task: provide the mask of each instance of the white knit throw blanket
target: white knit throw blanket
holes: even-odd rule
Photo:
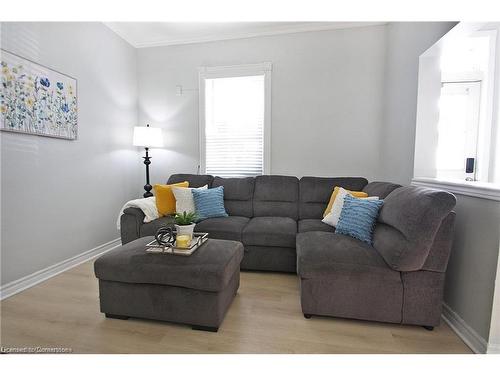
[[[159,218],[159,214],[156,205],[156,201],[154,196],[152,197],[131,200],[126,203],[122,208],[119,214],[117,221],[117,229],[120,230],[120,218],[123,214],[126,208],[137,208],[142,210],[145,215],[143,222],[147,223]]]

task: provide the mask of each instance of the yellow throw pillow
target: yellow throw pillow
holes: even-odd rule
[[[340,187],[336,186],[333,191],[326,209],[323,214],[323,218],[330,213],[331,209],[339,191]],[[357,198],[363,198],[368,197],[368,194],[364,192],[358,191],[353,191],[347,190],[351,195]]]
[[[156,184],[153,187],[156,199],[156,205],[158,210],[159,216],[163,216],[170,215],[176,212],[176,200],[171,188],[173,186],[179,187],[183,187],[188,188],[189,184],[188,180],[183,182],[168,185]]]

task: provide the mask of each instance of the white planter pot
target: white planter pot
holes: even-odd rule
[[[175,224],[175,228],[177,233],[177,235],[188,235],[192,238],[191,239],[193,238],[193,234],[195,225],[193,222],[193,224],[187,225],[179,225]]]

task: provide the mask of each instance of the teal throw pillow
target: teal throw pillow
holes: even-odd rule
[[[360,199],[347,195],[344,199],[344,203],[335,232],[336,233],[347,235],[355,238],[371,245],[373,232],[379,212],[379,211],[383,204],[383,200],[372,200]]]
[[[202,190],[193,189],[192,191],[195,208],[198,220],[203,220],[208,218],[221,217],[227,217],[228,215],[225,209],[224,204],[224,196],[223,185],[215,188],[210,189]]]

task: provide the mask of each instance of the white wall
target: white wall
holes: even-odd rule
[[[138,152],[131,147],[132,128],[137,122],[136,50],[100,23],[1,23],[1,48],[20,55],[77,78],[78,82],[78,140],[72,141],[36,136],[1,132],[1,229],[2,285],[64,260],[119,237],[116,227],[116,216],[123,202],[137,196],[141,189],[142,167]]]
[[[383,172],[384,179],[403,184],[409,184],[413,175],[413,154],[415,142],[415,135],[418,70],[419,55],[431,46],[454,26],[456,22],[413,22],[401,23],[388,23],[387,30],[386,80],[385,92],[384,121],[383,139],[381,147],[382,152]]]
[[[271,174],[329,176],[364,176],[371,180],[380,178],[379,166],[383,103],[386,25],[372,27],[302,33],[187,45],[138,49],[139,123],[163,127],[166,137],[165,150],[152,150],[152,182],[163,182],[172,172],[196,172],[199,161],[198,118],[198,67],[269,62],[273,64],[272,85]],[[182,85],[185,91],[183,96],[175,96],[175,85]]]
[[[457,197],[455,235],[446,276],[444,301],[449,308],[462,319],[467,328],[459,327],[464,332],[474,332],[478,340],[478,349],[485,350],[489,337],[499,245],[500,202],[455,193]],[[416,163],[413,171],[413,153],[415,142],[418,66],[418,56],[427,49],[454,25],[450,23],[426,24],[424,28],[420,23],[399,23],[388,25],[387,75],[384,141],[382,159],[387,168],[385,172],[386,179],[408,184],[415,173],[415,177],[421,176],[423,168],[428,168],[430,154],[425,152],[419,155],[420,163]],[[424,126],[432,120],[435,113],[431,111],[424,113],[419,112]],[[429,148],[429,140],[420,138],[421,149]],[[435,82],[430,85],[421,78],[420,82],[430,88]],[[427,94],[423,93],[423,99],[428,99],[431,88]],[[432,107],[427,101],[427,109]],[[426,169],[427,176],[430,170]]]
[[[438,144],[438,138],[436,130],[439,119],[439,106],[435,103],[439,103],[439,99],[441,94],[441,71],[439,61],[440,56],[432,55],[428,56],[428,51],[425,56],[421,56],[419,66],[417,110],[416,119],[415,144],[413,176],[418,177],[433,178],[437,177],[437,169],[436,164]]]

